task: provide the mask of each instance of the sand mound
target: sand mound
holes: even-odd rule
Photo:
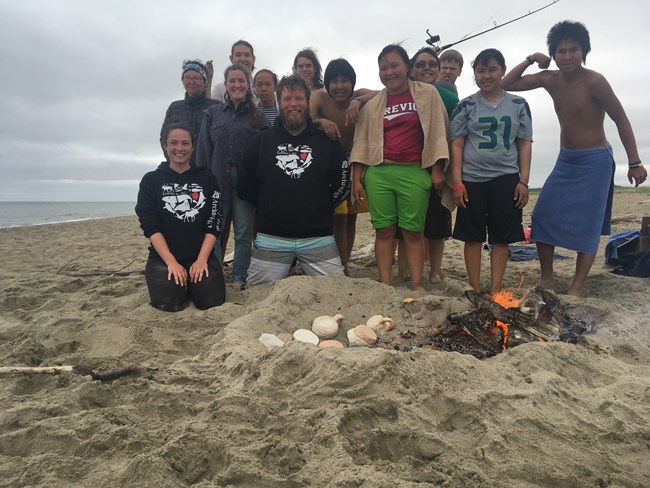
[[[172,315],[149,307],[143,276],[146,243],[132,217],[0,231],[0,249],[5,257],[0,298],[0,365],[82,365],[103,370],[133,365],[157,368],[147,375],[102,383],[77,374],[0,377],[0,486],[181,487],[185,486],[292,487],[317,486],[351,487],[492,486],[507,487],[650,486],[649,447],[650,338],[647,300],[648,280],[615,276],[597,260],[585,300],[563,299],[596,327],[583,344],[533,343],[516,347],[488,360],[439,351],[417,350],[408,353],[371,348],[323,349],[294,341],[268,353],[258,340],[260,334],[289,332],[309,327],[316,316],[342,314],[345,319],[336,339],[346,343],[346,332],[376,313],[393,317],[398,330],[429,328],[444,321],[447,314],[472,307],[462,296],[465,278],[461,245],[449,243],[445,256],[445,283],[427,284],[428,294],[413,293],[404,286],[387,287],[376,282],[376,271],[363,259],[352,264],[352,278],[295,276],[271,285],[239,291],[229,288],[226,305],[203,312],[192,307]],[[513,286],[524,272],[528,285],[536,279],[538,262],[509,264],[506,281]],[[558,292],[566,292],[574,261],[558,262]],[[626,193],[629,204],[616,215],[637,213],[639,197]],[[357,241],[360,248],[372,241],[366,222]],[[622,219],[619,231],[636,227],[636,221]]]

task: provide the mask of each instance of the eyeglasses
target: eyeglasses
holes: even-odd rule
[[[414,66],[418,69],[422,69],[426,67],[432,68],[436,68],[439,67],[439,63],[435,61],[419,61],[414,64]]]
[[[183,80],[189,82],[196,82],[196,83],[204,81],[202,77],[183,77]]]

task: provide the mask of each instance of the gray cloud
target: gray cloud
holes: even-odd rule
[[[138,180],[162,158],[157,138],[164,113],[170,102],[183,96],[179,69],[184,58],[214,59],[216,78],[226,66],[231,43],[243,37],[255,46],[258,68],[268,67],[280,74],[289,73],[295,52],[308,45],[317,49],[323,65],[331,58],[345,56],[358,72],[357,87],[380,88],[375,57],[385,44],[402,41],[410,53],[425,44],[426,28],[441,36],[444,44],[526,13],[544,3],[507,0],[498,4],[498,9],[477,0],[444,5],[417,0],[397,6],[393,1],[377,1],[360,16],[350,2],[332,1],[314,6],[312,15],[291,3],[272,4],[251,0],[242,8],[220,2],[197,0],[190,4],[154,0],[97,2],[70,0],[47,2],[30,0],[0,4],[4,27],[0,33],[0,54],[5,66],[0,84],[0,132],[6,138],[0,148],[0,200],[135,200]],[[633,125],[642,158],[650,148],[647,112],[650,102],[643,89],[648,71],[639,37],[645,30],[649,6],[628,0],[605,12],[600,1],[563,1],[535,15],[456,46],[468,60],[459,83],[461,97],[475,92],[469,60],[485,47],[500,48],[512,67],[532,51],[545,51],[545,36],[552,23],[568,18],[583,21],[590,30],[593,49],[586,66],[603,73],[616,91]],[[523,94],[532,108],[535,138],[531,184],[540,187],[553,166],[559,145],[559,128],[550,97],[540,90]],[[625,170],[626,157],[612,122],[605,124],[619,166],[616,183],[626,185]]]

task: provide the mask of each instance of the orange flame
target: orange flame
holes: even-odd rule
[[[515,297],[513,291],[507,289],[501,291],[495,295],[491,297],[492,300],[505,308],[512,308],[520,306],[520,300]],[[503,348],[505,351],[507,342],[509,335],[509,328],[508,324],[502,322],[497,320],[495,325],[503,330]]]

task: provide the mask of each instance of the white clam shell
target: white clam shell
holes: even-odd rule
[[[320,316],[315,319],[312,324],[312,330],[320,339],[333,339],[338,333],[339,327],[343,317],[340,313],[333,316]]]
[[[377,325],[381,323],[384,319],[383,315],[374,315],[367,319],[366,325],[374,329]]]
[[[286,344],[275,335],[267,333],[263,333],[259,338],[259,340],[262,344],[266,346],[268,350],[272,350],[278,347],[282,347]]]
[[[366,347],[370,345],[374,345],[377,340],[377,336],[375,332],[369,327],[365,325],[360,325],[350,330],[347,333],[348,340],[351,347]]]
[[[367,347],[368,345],[367,343],[358,338],[356,334],[355,333],[354,329],[350,329],[347,333],[348,343],[350,347]]]
[[[375,333],[380,334],[387,332],[394,329],[394,322],[391,318],[380,315],[374,315],[367,320],[366,325],[372,329]]]
[[[276,336],[285,344],[287,344],[293,340],[293,338],[292,334],[285,332],[281,333]]]
[[[375,344],[377,340],[377,336],[375,332],[369,327],[365,325],[358,325],[354,330],[358,338],[364,341],[368,344],[371,345]]]
[[[293,336],[296,341],[318,345],[319,339],[317,335],[311,331],[306,329],[297,329],[293,334]]]

